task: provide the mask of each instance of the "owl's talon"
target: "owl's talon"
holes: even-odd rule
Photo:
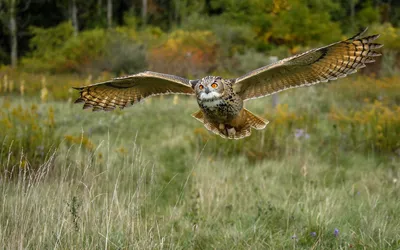
[[[236,131],[234,127],[230,128],[228,128],[227,131],[228,136],[230,137],[234,137],[234,136],[236,133]]]

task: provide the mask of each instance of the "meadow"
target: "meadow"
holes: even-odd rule
[[[400,249],[400,81],[399,77],[379,78],[360,75],[308,88],[300,88],[280,93],[278,107],[271,106],[271,97],[246,102],[246,107],[271,122],[264,131],[253,131],[251,137],[238,141],[224,140],[211,133],[189,115],[198,109],[195,100],[184,96],[155,97],[128,109],[109,112],[90,112],[71,102],[79,95],[69,88],[110,77],[106,73],[97,78],[69,75],[42,75],[14,72],[3,74],[0,103],[1,148],[0,153],[0,246],[9,249],[233,249]]]

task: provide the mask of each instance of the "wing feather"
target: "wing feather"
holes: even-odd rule
[[[123,108],[134,104],[148,97],[157,95],[172,94],[182,94],[193,95],[194,92],[188,79],[182,78],[177,76],[171,75],[148,71],[136,74],[117,78],[111,80],[82,87],[74,88],[80,91],[80,96],[74,103],[84,103],[83,108],[86,109],[92,108],[94,112],[102,110],[109,111],[114,109],[117,107]]]
[[[284,59],[270,65],[252,71],[236,79],[233,87],[235,92],[241,96],[245,100],[261,97],[295,87],[308,86],[318,83],[345,77],[366,66],[365,64],[375,62],[374,58],[382,55],[374,50],[382,47],[383,45],[371,42],[377,39],[380,35],[374,35],[360,38],[365,33],[366,29],[364,31],[344,41],[337,42],[321,48],[313,49],[298,55]]]

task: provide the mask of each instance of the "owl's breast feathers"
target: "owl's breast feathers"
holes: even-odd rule
[[[243,107],[243,102],[239,96],[235,94],[232,88],[232,83],[228,80],[224,80],[224,91],[221,96],[208,99],[198,99],[198,103],[205,116],[208,121],[219,123],[228,123],[232,120],[236,118],[239,114]]]

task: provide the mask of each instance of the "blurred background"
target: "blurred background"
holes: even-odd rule
[[[41,249],[50,247],[125,248],[133,247],[212,248],[252,247],[266,248],[274,246],[335,249],[353,247],[377,249],[400,247],[399,221],[393,216],[399,213],[400,141],[400,1],[386,0],[121,0],[0,0],[0,192],[3,206],[0,211],[0,244],[9,248],[24,246]],[[172,74],[193,79],[209,75],[235,77],[280,59],[353,36],[365,27],[369,28],[366,35],[381,34],[377,42],[385,45],[380,51],[383,55],[356,74],[340,80],[311,87],[288,90],[273,98],[268,97],[247,102],[247,108],[271,122],[264,131],[253,131],[251,137],[238,141],[224,140],[208,131],[189,115],[198,109],[195,99],[185,96],[166,96],[151,98],[132,108],[110,112],[88,113],[72,103],[79,95],[72,88],[146,70]]]

